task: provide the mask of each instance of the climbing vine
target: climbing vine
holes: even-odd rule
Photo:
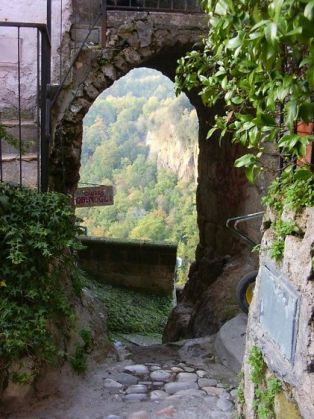
[[[280,154],[286,166],[305,155],[307,146],[313,139],[312,135],[301,136],[296,133],[296,123],[300,120],[308,122],[314,118],[314,104],[313,100],[314,86],[314,1],[302,0],[203,0],[202,4],[209,17],[209,35],[204,41],[204,48],[198,51],[194,50],[179,60],[176,81],[178,91],[198,87],[204,104],[211,106],[220,101],[225,102],[226,115],[216,117],[215,124],[209,131],[207,137],[218,136],[222,138],[231,132],[233,143],[239,143],[250,150],[235,162],[236,167],[244,167],[248,178],[252,182],[259,171],[264,170],[262,158],[270,142]]]
[[[274,410],[274,401],[275,397],[282,389],[282,384],[277,378],[273,376],[266,380],[266,373],[267,367],[263,358],[262,352],[256,346],[252,346],[249,358],[249,362],[251,369],[251,380],[255,386],[254,393],[254,398],[253,405],[254,411],[258,419],[267,419],[275,417]]]
[[[56,341],[56,329],[66,336],[75,313],[69,300],[74,291],[80,293],[80,285],[77,280],[76,267],[73,251],[80,246],[77,237],[79,230],[75,223],[75,218],[68,197],[55,193],[41,193],[25,188],[16,187],[0,183],[0,349],[0,375],[7,374],[11,365],[26,357],[32,360],[34,376],[43,362],[56,363],[64,357]],[[24,383],[32,378],[26,374],[15,372],[12,377],[16,381]]]
[[[25,153],[30,147],[32,143],[32,141],[26,141],[24,140],[20,145],[19,139],[14,136],[8,132],[8,131],[4,125],[0,123],[0,141],[4,141],[8,144],[17,149],[21,148],[22,153]]]
[[[284,209],[292,211],[297,214],[301,212],[304,208],[314,206],[314,175],[311,171],[301,168],[295,170],[287,168],[282,174],[281,177],[274,180],[270,186],[267,195],[262,199],[263,203],[273,211],[276,217],[272,226],[274,234],[274,239],[272,243],[270,251],[271,257],[277,261],[281,260],[283,255],[285,239],[287,235],[302,236],[302,232],[295,221],[282,220],[282,216]]]

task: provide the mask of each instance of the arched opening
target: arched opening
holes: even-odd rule
[[[215,116],[224,113],[223,104],[219,104],[213,109],[205,108],[197,91],[188,92],[188,96],[197,113],[199,124],[199,149],[196,202],[199,239],[195,259],[189,274],[189,280],[185,287],[177,309],[170,318],[168,330],[172,331],[165,339],[174,340],[184,337],[198,336],[203,333],[214,333],[226,319],[225,309],[232,299],[232,286],[228,292],[226,303],[225,283],[223,279],[218,283],[218,289],[215,295],[208,295],[208,290],[224,270],[227,258],[224,256],[239,254],[239,245],[225,228],[226,218],[259,210],[259,191],[252,187],[247,187],[244,175],[232,166],[239,151],[227,141],[219,145],[218,141],[207,141],[206,136]],[[127,74],[130,70],[144,66],[158,70],[173,80],[177,61],[199,38],[200,32],[196,33],[194,29],[181,33],[181,26],[165,31],[160,31],[160,23],[154,22],[156,18],[149,15],[143,20],[130,18],[128,29],[132,30],[132,36],[125,33],[126,28],[124,24],[113,33],[113,47],[97,51],[85,51],[79,61],[78,72],[73,90],[64,91],[55,107],[53,143],[51,149],[51,165],[50,181],[51,189],[73,193],[79,180],[79,175],[83,129],[82,120],[100,93],[111,86],[117,80]],[[238,262],[237,273],[233,280],[233,285],[245,273],[247,256]],[[135,48],[133,44],[133,34],[139,37],[140,45]],[[147,37],[143,38],[143,28]],[[202,323],[202,331],[197,327]],[[236,310],[236,303],[232,301],[233,306]],[[203,303],[206,307],[205,312],[202,308]]]
[[[176,278],[176,286],[182,288],[187,279],[190,266],[195,258],[195,250],[199,240],[196,209],[197,164],[198,152],[198,118],[195,109],[184,93],[176,98],[173,82],[156,70],[145,68],[139,68],[131,71],[98,96],[83,119],[83,136],[79,187],[88,187],[96,185],[113,185],[114,195],[114,204],[109,206],[94,206],[87,208],[77,208],[76,212],[86,229],[88,235],[127,242],[133,240],[144,242],[173,243],[178,246]],[[121,292],[120,298],[128,298],[126,291],[111,286],[127,284],[132,293],[139,288],[138,280],[131,282],[126,277],[126,282],[120,277],[117,282],[105,275],[101,278],[112,285],[106,288],[106,303],[109,308],[109,324],[115,329],[116,323],[110,316],[120,315],[112,311],[114,303],[110,298]],[[143,321],[137,332],[143,331],[144,316],[159,312],[154,307],[154,301],[163,308],[157,316],[164,327],[172,305],[167,299],[151,297],[151,302],[137,293],[137,298],[141,300],[140,308],[136,306],[135,311],[145,309],[141,316]],[[142,283],[139,287],[149,292],[151,278],[146,277],[147,286]],[[124,330],[124,334],[137,331],[134,323],[129,326],[131,331]],[[162,332],[161,327],[153,331],[151,323],[148,332]],[[134,308],[130,304],[129,311],[130,318]],[[122,331],[120,324],[113,332]],[[148,314],[146,307],[147,303],[152,311]],[[161,272],[160,281],[164,281]]]

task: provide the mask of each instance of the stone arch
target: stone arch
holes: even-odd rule
[[[149,67],[160,71],[174,81],[175,71],[177,60],[201,40],[206,32],[206,22],[202,16],[189,15],[188,22],[185,15],[172,17],[172,15],[143,13],[123,14],[124,20],[119,13],[113,15],[106,49],[91,48],[82,50],[75,64],[71,89],[64,89],[53,109],[52,123],[53,129],[53,139],[50,152],[50,189],[73,194],[79,179],[79,175],[82,135],[82,121],[92,104],[99,94],[134,68],[141,67]]]
[[[138,67],[149,67],[160,71],[172,80],[174,80],[177,59],[182,56],[196,44],[205,35],[207,25],[205,21],[197,21],[200,17],[194,17],[189,21],[185,15],[167,20],[169,16],[145,13],[138,13],[133,15],[125,14],[118,25],[113,23],[108,37],[106,49],[84,49],[76,63],[72,88],[64,91],[55,106],[53,117],[53,138],[50,161],[50,189],[72,194],[76,188],[79,176],[82,136],[82,120],[99,94],[132,69]],[[191,268],[188,282],[183,292],[181,302],[171,316],[164,340],[173,340],[189,336],[198,335],[197,326],[200,322],[199,313],[208,317],[204,326],[210,332],[216,331],[222,319],[216,318],[212,310],[206,311],[202,305],[206,306],[207,290],[222,272],[226,261],[225,255],[237,251],[239,245],[225,229],[225,222],[228,217],[259,210],[259,193],[254,187],[248,187],[243,174],[233,167],[233,162],[240,151],[225,140],[220,147],[217,140],[206,141],[206,136],[216,114],[224,112],[222,103],[211,109],[204,107],[196,90],[186,93],[197,112],[199,123],[199,147],[197,201],[198,223],[200,238],[195,261]],[[241,268],[237,274],[241,276]]]

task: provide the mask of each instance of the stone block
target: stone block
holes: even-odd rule
[[[267,266],[261,266],[261,296],[259,316],[259,320],[262,326],[274,342],[279,348],[282,354],[291,362],[293,362],[294,356],[298,323],[299,303],[299,295],[292,285],[281,276],[274,275]]]
[[[86,249],[79,251],[79,257],[81,266],[101,282],[114,284],[137,289],[141,289],[152,292],[157,294],[172,295],[174,284],[174,274],[176,259],[176,246],[167,244],[155,243],[148,243],[140,241],[130,241],[108,240],[99,238],[87,237],[82,237],[82,241]],[[159,255],[163,254],[163,260],[161,261]]]
[[[71,31],[71,39],[73,40],[77,43],[82,43],[85,39],[87,35],[89,30],[87,25],[81,25],[79,26],[74,26]],[[95,44],[99,44],[100,41],[99,28],[94,28],[91,32],[87,40],[87,44],[90,43]]]

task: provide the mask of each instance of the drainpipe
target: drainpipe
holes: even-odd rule
[[[106,40],[107,24],[107,0],[102,0],[101,9],[101,16],[102,14],[101,23],[101,47],[104,48],[105,48],[106,44]]]
[[[47,0],[47,26],[48,34],[51,40],[51,0]]]

